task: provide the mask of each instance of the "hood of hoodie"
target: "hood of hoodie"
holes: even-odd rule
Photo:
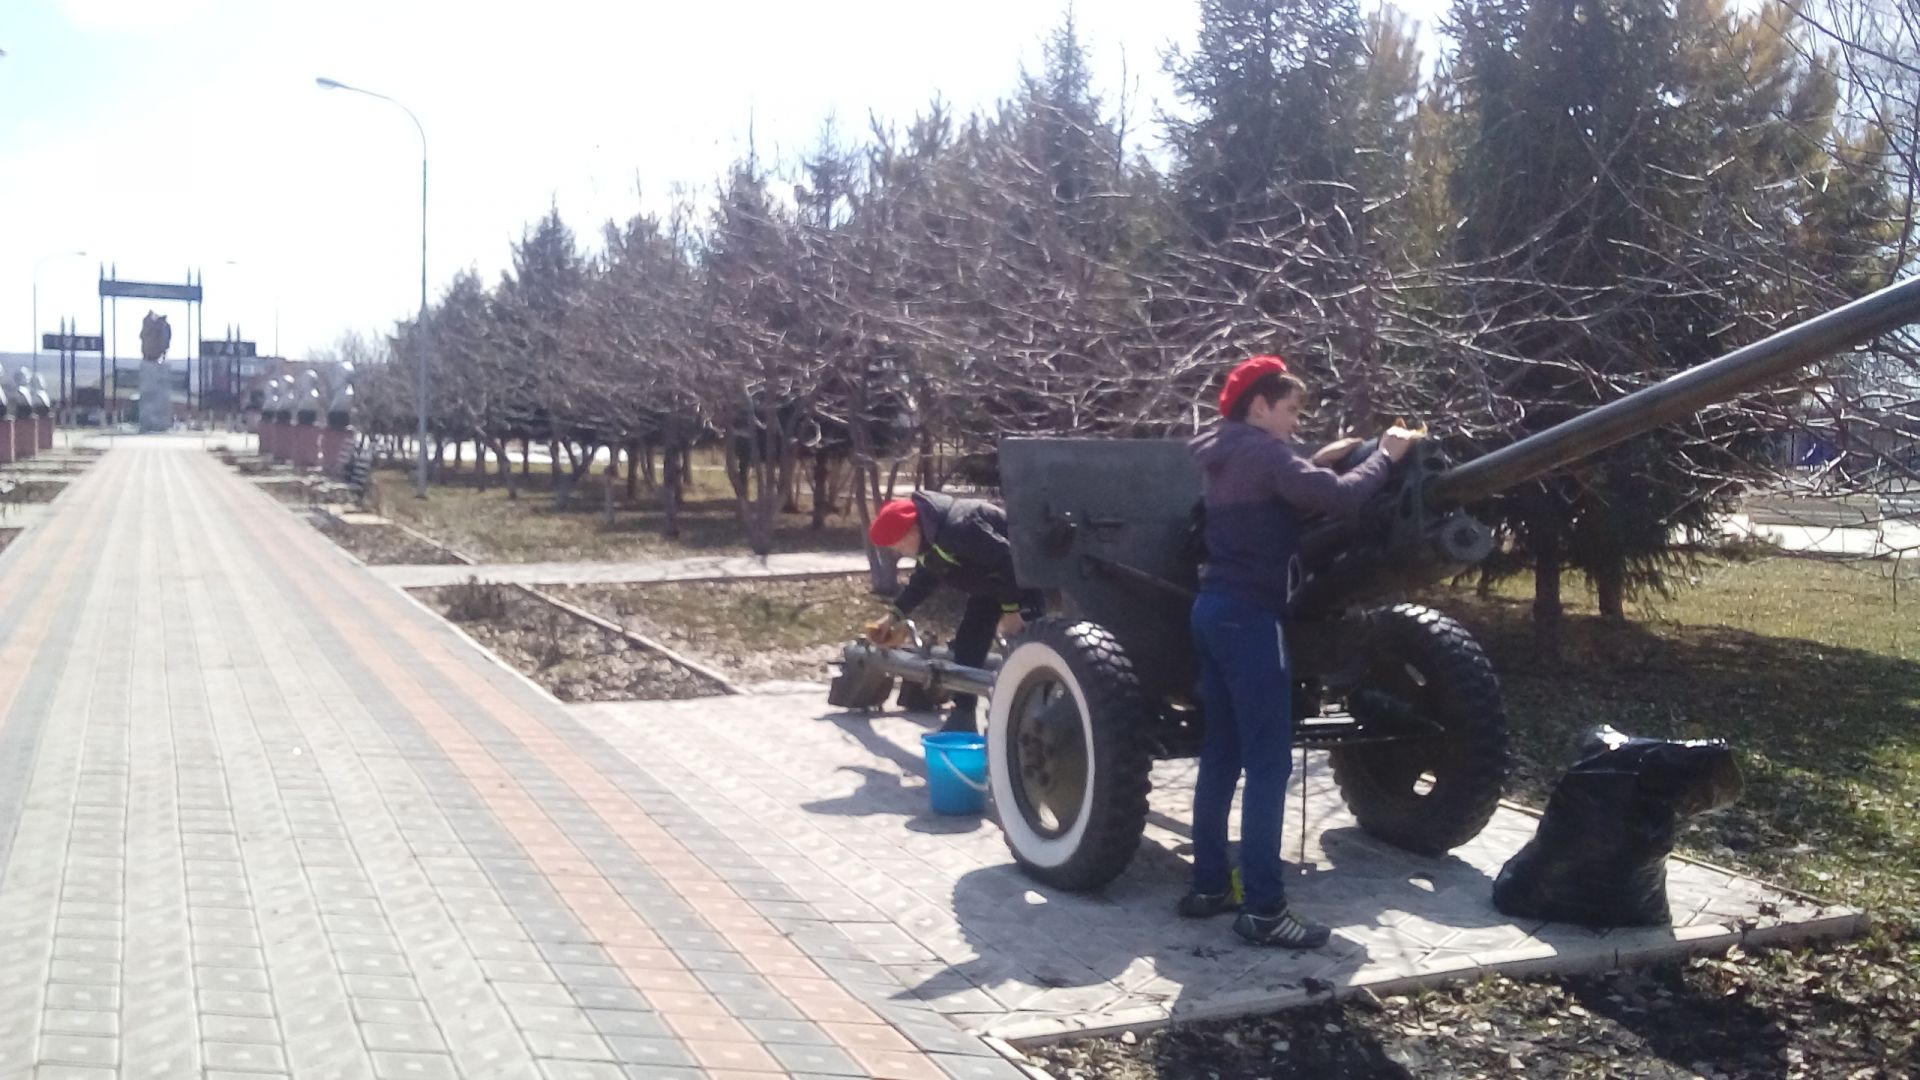
[[[909,495],[915,506],[923,537],[936,545],[947,525],[955,500],[953,496],[937,491],[922,491],[916,490]]]
[[[1244,422],[1224,420],[1215,426],[1190,440],[1188,446],[1197,464],[1205,471],[1218,466],[1237,453],[1247,449],[1264,446],[1273,436]]]

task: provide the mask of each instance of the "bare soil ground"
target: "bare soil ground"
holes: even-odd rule
[[[381,512],[484,562],[571,561],[623,561],[746,553],[734,497],[720,468],[696,466],[694,483],[678,513],[678,536],[666,536],[666,515],[656,492],[641,491],[633,501],[626,498],[624,483],[615,484],[615,515],[611,526],[604,521],[604,482],[597,476],[585,478],[562,509],[547,483],[551,474],[538,466],[514,500],[496,480],[483,491],[472,473],[461,474],[455,482],[433,484],[428,499],[395,498],[382,501]],[[782,514],[773,537],[773,551],[855,550],[861,544],[856,524],[842,514],[829,515],[823,529],[812,529],[809,513]],[[375,476],[383,490],[406,491],[408,480],[396,470],[380,469]]]
[[[323,518],[315,527],[368,565],[443,565],[460,563],[460,559],[436,545],[424,541],[393,525],[371,524],[345,524]]]
[[[860,633],[861,626],[885,612],[884,602],[872,595],[866,574],[829,577],[557,588],[550,590],[556,595],[718,669],[742,684],[775,680],[826,680],[844,645]],[[924,631],[943,637],[950,634],[959,612],[951,596],[939,593],[916,615]]]
[[[255,486],[280,502],[294,506],[307,506],[311,504],[311,496],[310,485],[304,480],[292,478],[256,480]]]
[[[715,694],[719,689],[705,678],[614,633],[565,612],[508,585],[471,583],[443,588],[414,590],[414,594],[561,700],[571,702],[680,699]]]
[[[18,505],[51,502],[67,485],[68,481],[33,479],[0,478],[0,501]]]
[[[221,461],[244,476],[260,476],[272,473],[275,467],[270,459],[254,454],[238,454],[223,450],[219,455]]]
[[[1200,1077],[1221,1080],[1375,1078],[1563,1077],[1710,1078],[1812,1077],[1875,1080],[1914,1076],[1913,1027],[1920,1012],[1917,980],[1904,970],[1915,943],[1885,938],[1847,944],[1826,952],[1775,950],[1750,955],[1744,951],[1641,971],[1520,982],[1501,977],[1421,994],[1316,1006],[1260,1018],[1195,1025],[1148,1034],[1047,1047],[1032,1053],[1055,1075],[1073,1080],[1135,1080]]]

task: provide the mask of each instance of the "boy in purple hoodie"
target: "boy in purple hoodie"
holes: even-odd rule
[[[1350,453],[1359,440],[1341,439],[1307,458],[1291,446],[1306,388],[1278,356],[1256,356],[1233,368],[1218,400],[1224,420],[1189,444],[1203,476],[1207,557],[1191,617],[1192,638],[1200,666],[1205,728],[1193,813],[1194,863],[1192,889],[1179,903],[1179,914],[1198,919],[1241,909],[1233,930],[1256,945],[1315,949],[1328,941],[1330,929],[1296,920],[1285,902],[1280,852],[1283,801],[1291,769],[1291,675],[1282,625],[1301,575],[1297,555],[1302,513],[1347,515],[1385,484],[1391,464],[1405,455],[1418,435],[1396,426],[1382,436],[1379,450],[1343,474],[1326,467]],[[1246,775],[1240,856],[1244,903],[1234,902],[1227,851],[1230,808],[1243,768]]]

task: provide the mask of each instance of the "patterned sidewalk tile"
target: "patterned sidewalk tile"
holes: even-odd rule
[[[0,945],[0,1076],[31,1068],[43,1076],[582,1077],[657,1075],[949,1075],[921,1045],[958,1046],[1019,1076],[986,1047],[928,1011],[911,1019],[945,1024],[936,1038],[916,1041],[809,962],[802,932],[831,925],[808,920],[792,931],[755,905],[801,903],[767,859],[788,853],[731,812],[711,819],[650,773],[353,561],[187,439],[121,439],[0,557],[0,665],[0,832],[7,836],[0,896],[11,916]]]

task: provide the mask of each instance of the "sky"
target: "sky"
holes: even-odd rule
[[[0,350],[30,349],[36,280],[40,332],[73,315],[88,334],[100,326],[96,277],[103,262],[123,279],[183,282],[190,268],[205,280],[207,338],[236,325],[266,353],[303,357],[349,330],[380,331],[419,306],[421,139],[401,109],[372,98],[314,85],[320,75],[394,97],[416,114],[428,138],[428,277],[435,296],[463,268],[496,281],[525,226],[555,205],[585,243],[596,243],[602,223],[664,206],[677,184],[706,192],[752,142],[762,159],[788,163],[816,142],[827,117],[848,137],[864,132],[869,114],[902,125],[937,95],[962,113],[1006,97],[1024,68],[1038,71],[1044,38],[1066,11],[1066,0],[815,0],[541,0],[537,3],[423,0],[8,0],[0,12]],[[1160,61],[1167,47],[1191,42],[1198,16],[1191,0],[1080,0],[1074,12],[1106,101],[1126,100],[1138,127],[1172,96]],[[149,305],[172,320],[177,358],[186,340],[185,305],[122,300],[117,328],[121,357],[138,356],[138,326]],[[1415,0],[1416,18],[1440,0]]]

